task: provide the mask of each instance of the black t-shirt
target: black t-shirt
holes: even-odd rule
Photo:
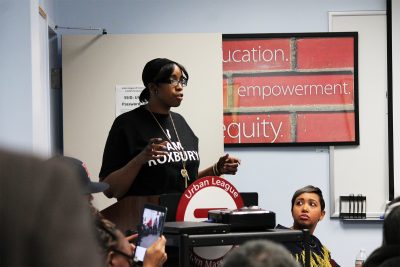
[[[177,113],[171,112],[171,116],[175,125],[178,136],[177,138],[170,116],[166,114],[160,114],[154,113],[157,120],[172,142],[167,145],[168,156],[164,156],[159,159],[151,160],[144,164],[133,182],[126,195],[157,195],[167,193],[176,193],[185,191],[185,179],[181,176],[181,171],[183,167],[182,158],[186,161],[186,168],[190,178],[188,184],[192,183],[197,177],[199,165],[198,143],[198,139],[182,116]],[[102,165],[99,176],[101,181],[111,173],[121,168],[142,151],[148,144],[150,138],[161,138],[164,140],[168,140],[161,128],[148,110],[143,105],[133,110],[125,113],[117,117],[114,122],[108,136],[104,151]],[[182,143],[178,143],[178,137]]]

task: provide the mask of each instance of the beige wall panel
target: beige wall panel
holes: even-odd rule
[[[64,154],[76,157],[87,163],[92,179],[97,181],[104,147],[109,130],[115,117],[115,85],[133,85],[142,84],[141,79],[142,70],[146,62],[157,57],[166,57],[181,63],[187,68],[190,77],[188,86],[184,90],[184,100],[181,106],[173,110],[184,116],[200,140],[200,146],[201,168],[211,165],[223,154],[223,138],[222,75],[222,34],[162,34],[160,35],[105,35],[99,36],[89,35],[64,36],[62,40],[63,86],[63,98]],[[101,194],[95,194],[95,205],[101,209],[106,207],[116,201],[108,199]]]

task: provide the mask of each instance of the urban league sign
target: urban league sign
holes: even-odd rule
[[[197,180],[188,187],[182,195],[178,205],[176,221],[203,221],[207,219],[209,210],[224,209],[237,209],[243,207],[243,200],[240,194],[233,185],[223,178],[216,176],[208,176]],[[213,266],[219,266],[224,256],[232,249],[232,245],[227,246],[196,247],[191,251],[190,258],[191,265],[196,267]]]

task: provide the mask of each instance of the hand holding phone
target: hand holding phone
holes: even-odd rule
[[[162,235],[159,239],[150,246],[147,250],[144,257],[144,267],[150,266],[153,267],[161,267],[165,263],[167,259],[167,255],[165,251],[166,240],[164,236]]]
[[[154,243],[159,240],[160,236],[162,235],[164,224],[166,217],[167,208],[165,207],[149,204],[145,204],[139,226],[138,227],[138,235],[134,257],[135,262],[143,262],[146,251]]]

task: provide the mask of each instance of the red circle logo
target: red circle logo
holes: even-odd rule
[[[208,211],[218,209],[237,209],[243,207],[243,200],[237,189],[229,182],[223,178],[216,176],[208,176],[197,180],[190,185],[184,192],[181,197],[177,208],[176,221],[203,221],[208,218]]]
[[[229,182],[223,178],[216,176],[207,176],[197,180],[190,185],[181,196],[177,210],[176,221],[203,221],[207,219],[209,210],[224,209],[237,209],[243,207],[243,200],[237,189]],[[231,250],[233,246],[229,245],[229,246],[196,247],[191,251],[190,260],[192,266],[218,266],[227,252]]]

